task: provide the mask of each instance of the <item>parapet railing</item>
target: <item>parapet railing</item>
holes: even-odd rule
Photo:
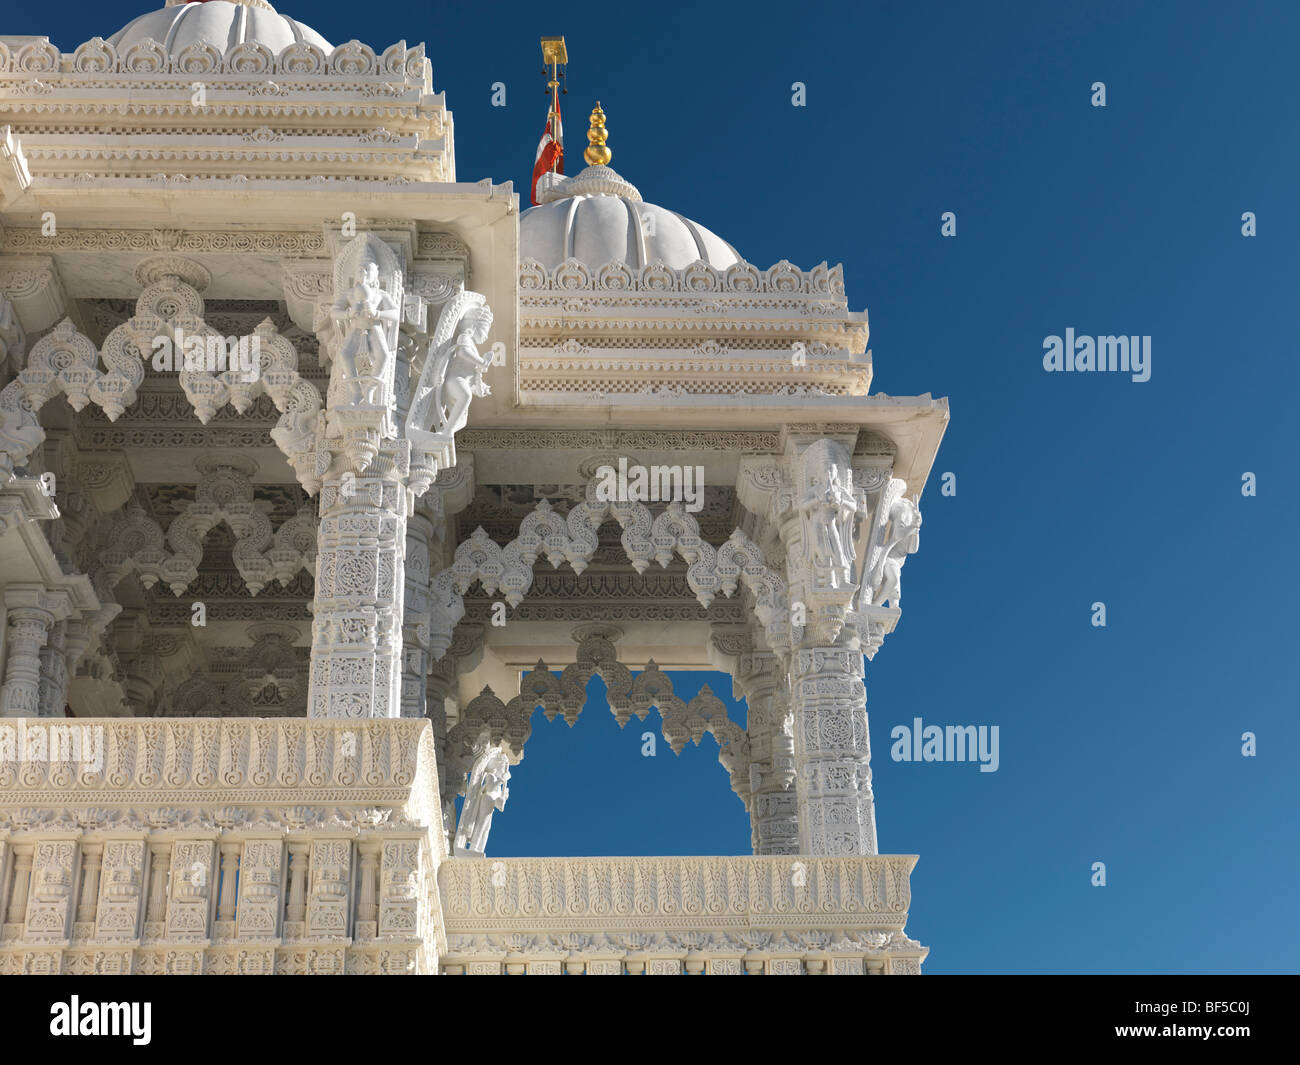
[[[439,883],[448,941],[441,968],[449,974],[862,974],[917,974],[929,950],[904,934],[915,856],[821,857],[759,857],[664,857],[453,859],[440,866]]]

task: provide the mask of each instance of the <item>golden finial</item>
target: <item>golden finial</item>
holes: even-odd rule
[[[605,125],[605,115],[598,101],[595,108],[590,114],[590,127],[587,135],[589,142],[589,146],[584,153],[584,158],[589,165],[596,166],[607,166],[612,158],[612,151],[606,146],[607,132]]]

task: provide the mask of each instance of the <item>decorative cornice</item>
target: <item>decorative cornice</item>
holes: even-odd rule
[[[497,861],[451,860],[440,866],[439,882],[449,937],[491,933],[521,933],[522,937],[580,931],[661,933],[666,930],[725,931],[737,936],[748,931],[770,938],[784,929],[834,926],[902,932],[910,903],[910,874],[917,856],[891,855],[866,857],[754,856],[720,858],[643,857],[605,858],[520,858]]]
[[[519,286],[522,292],[574,292],[579,291],[634,294],[690,293],[812,295],[843,301],[845,295],[842,266],[829,267],[825,262],[806,272],[783,260],[764,271],[748,262],[739,262],[722,271],[700,260],[677,271],[657,261],[636,268],[620,262],[613,262],[594,270],[577,259],[569,258],[550,271],[534,259],[524,258],[519,265]]]
[[[328,249],[324,235],[319,231],[218,230],[150,229],[88,229],[60,228],[55,236],[44,236],[39,228],[6,227],[0,234],[0,253],[15,254],[92,251],[152,253],[162,251],[240,255],[247,254],[264,254],[294,257],[315,257],[327,255]]]
[[[171,53],[157,41],[146,39],[134,42],[122,51],[100,37],[92,38],[70,53],[62,53],[43,36],[13,49],[0,40],[0,87],[11,81],[16,84],[35,75],[51,87],[83,90],[89,86],[125,85],[144,78],[158,84],[191,80],[195,75],[225,75],[230,82],[245,82],[273,75],[308,79],[314,92],[349,92],[376,80],[418,90],[426,88],[429,69],[423,44],[410,48],[400,41],[379,54],[356,39],[336,47],[328,55],[310,42],[298,41],[287,46],[277,55],[258,42],[240,42],[222,52],[208,42],[196,41]]]
[[[432,824],[436,787],[432,730],[424,720],[388,719],[329,720],[283,719],[128,719],[102,718],[48,725],[78,737],[66,759],[22,756],[41,721],[0,722],[0,746],[0,816],[10,822],[23,810],[157,806],[304,804],[370,804],[399,807],[416,824]]]
[[[739,430],[617,430],[585,429],[563,430],[492,428],[466,428],[457,437],[458,449],[464,451],[495,450],[637,450],[649,452],[662,451],[706,451],[766,453],[779,449],[780,434],[776,432]]]

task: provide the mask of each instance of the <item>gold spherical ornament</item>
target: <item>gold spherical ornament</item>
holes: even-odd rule
[[[605,144],[608,135],[605,125],[605,114],[598,102],[590,117],[590,127],[587,134],[589,146],[584,153],[584,158],[589,165],[596,166],[607,166],[612,158],[612,152]]]

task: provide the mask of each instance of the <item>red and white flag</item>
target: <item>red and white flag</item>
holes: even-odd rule
[[[532,177],[531,202],[535,205],[539,203],[537,196],[539,181],[543,175],[551,171],[553,164],[556,173],[562,175],[564,171],[563,162],[564,158],[562,124],[558,105],[557,104],[553,132],[549,114],[544,132],[538,146]]]

